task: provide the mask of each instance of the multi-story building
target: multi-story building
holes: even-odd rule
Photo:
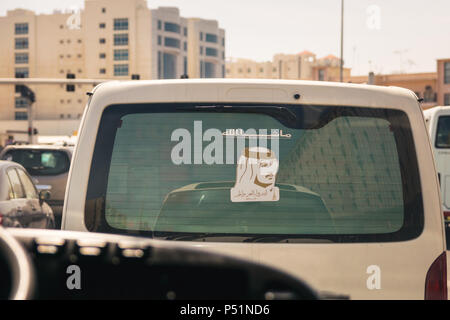
[[[226,78],[280,79],[295,80],[299,79],[303,80],[340,81],[340,59],[331,55],[317,60],[315,53],[304,51],[297,54],[276,54],[272,61],[258,62],[247,59],[231,59],[227,61],[226,70]],[[348,68],[344,68],[344,80],[349,79],[351,70]]]
[[[225,63],[225,31],[220,28],[217,21],[181,17],[178,9],[171,7],[160,7],[156,9],[148,9],[146,0],[85,0],[84,9],[78,12],[60,12],[56,11],[52,14],[36,14],[32,11],[20,9],[8,11],[6,16],[0,17],[0,35],[2,40],[0,44],[0,78],[26,77],[37,78],[115,79],[174,79],[183,77],[196,78],[224,77]],[[48,134],[68,132],[67,127],[76,128],[86,102],[86,92],[91,89],[92,85],[30,85],[36,96],[36,102],[33,106],[34,113],[33,118],[37,121],[58,120]],[[16,94],[14,85],[0,85],[0,121],[27,120],[27,101]],[[0,131],[4,130],[9,124],[2,123]],[[11,129],[18,129],[15,122]],[[69,120],[74,124],[68,126]],[[23,124],[27,121],[16,121]],[[45,133],[50,130],[39,130]]]
[[[450,106],[450,58],[448,59],[441,59],[437,60],[437,89],[438,95],[437,100],[439,105],[443,105]]]

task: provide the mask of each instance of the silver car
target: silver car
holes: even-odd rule
[[[39,145],[11,145],[4,148],[0,154],[0,160],[14,161],[22,165],[32,177],[38,190],[47,190],[51,192],[51,199],[47,201],[54,212],[56,228],[60,228],[62,210],[63,208],[66,184],[73,150],[73,147],[67,146]]]
[[[17,163],[9,161],[0,161],[0,225],[7,227],[30,228],[40,228],[51,229],[55,227],[54,215],[51,208],[45,201],[49,199],[50,195],[50,191],[44,191],[38,192],[31,178],[23,167]]]

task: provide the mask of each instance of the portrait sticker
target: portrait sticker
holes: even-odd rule
[[[237,163],[236,178],[235,186],[231,190],[231,202],[262,202],[279,201],[280,197],[279,188],[275,186],[276,178],[279,166],[279,162],[274,152],[269,149],[262,147],[253,147],[244,149]]]

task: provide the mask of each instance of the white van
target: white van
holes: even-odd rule
[[[450,239],[450,232],[449,234],[450,226],[450,106],[435,107],[424,111],[425,118],[429,132],[435,159],[438,176],[441,188],[443,214],[445,219],[447,236],[447,243]],[[448,242],[448,248],[450,248],[450,244]]]
[[[62,229],[146,236],[182,245],[243,257],[276,267],[301,278],[318,290],[360,299],[447,299],[445,238],[437,176],[422,110],[414,93],[406,89],[322,82],[218,79],[217,80],[115,81],[99,85],[93,91],[84,114],[69,176],[63,213]]]

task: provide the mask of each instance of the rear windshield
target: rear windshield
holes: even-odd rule
[[[302,241],[363,242],[408,240],[417,237],[423,229],[422,198],[415,151],[407,115],[397,110],[325,106],[181,105],[122,105],[108,107],[103,114],[97,138],[89,182],[85,218],[87,229],[94,231],[146,235],[171,240],[291,242]]]
[[[48,150],[22,149],[8,151],[3,157],[3,160],[7,160],[16,162],[22,165],[28,172],[31,176],[43,176],[56,175],[68,172],[70,164],[70,161],[66,153],[61,151]]]
[[[439,118],[436,136],[436,148],[450,148],[450,116],[441,116]]]

